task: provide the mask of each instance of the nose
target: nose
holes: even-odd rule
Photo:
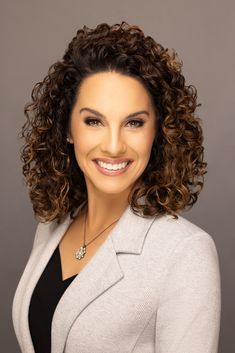
[[[125,153],[127,148],[126,141],[124,137],[118,129],[113,129],[111,130],[107,130],[103,136],[100,144],[100,148],[101,152],[110,156],[119,156]]]

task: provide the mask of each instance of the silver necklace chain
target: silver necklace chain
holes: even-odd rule
[[[75,258],[79,260],[80,260],[85,256],[86,252],[86,247],[91,243],[100,235],[107,229],[112,226],[115,222],[117,222],[120,218],[113,222],[103,230],[97,235],[96,235],[94,239],[93,239],[89,242],[87,244],[85,243],[86,233],[86,226],[87,212],[85,216],[84,227],[84,242],[83,246],[80,246],[75,252]]]

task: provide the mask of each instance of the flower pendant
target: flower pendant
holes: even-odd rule
[[[75,254],[75,258],[79,260],[80,260],[85,256],[86,252],[86,245],[85,245],[83,246],[82,246],[78,249],[76,250]]]

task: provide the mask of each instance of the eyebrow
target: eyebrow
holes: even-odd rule
[[[100,117],[105,118],[105,116],[99,112],[93,109],[87,107],[83,107],[85,108],[80,109],[80,113],[85,110],[90,112],[91,113],[95,114]],[[143,111],[139,111],[134,113],[129,114],[126,118],[134,117],[141,114],[145,114],[149,116],[149,112],[145,110],[141,110]]]

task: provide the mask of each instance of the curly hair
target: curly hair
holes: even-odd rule
[[[76,161],[73,145],[69,144],[67,140],[71,113],[81,84],[88,76],[99,72],[112,71],[133,77],[141,81],[152,99],[156,112],[157,130],[148,165],[131,190],[128,201],[135,214],[145,217],[169,214],[178,219],[177,211],[193,207],[203,186],[207,163],[203,162],[204,151],[201,121],[195,114],[197,106],[197,89],[191,85],[187,86],[182,71],[182,63],[174,49],[170,50],[157,43],[152,37],[146,36],[138,26],[124,22],[110,26],[103,22],[94,29],[83,26],[69,44],[62,59],[51,65],[45,78],[33,87],[31,101],[24,106],[24,113],[27,119],[22,128],[20,137],[26,141],[21,149],[21,157],[23,173],[33,207],[35,217],[44,222],[56,220],[58,224],[67,213],[73,218],[76,210],[87,198],[85,178]],[[137,200],[145,195],[145,204],[139,204]]]

